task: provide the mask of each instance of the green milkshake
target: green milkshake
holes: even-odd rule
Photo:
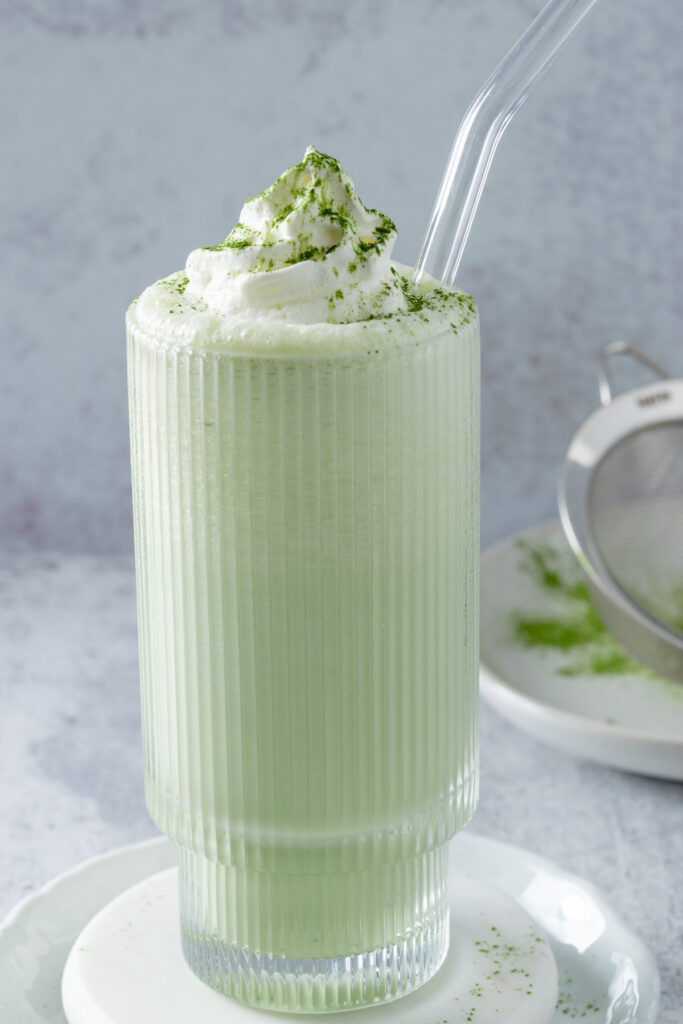
[[[447,841],[472,815],[477,796],[479,338],[477,309],[469,296],[431,280],[413,286],[410,270],[390,260],[396,230],[390,219],[364,206],[337,161],[310,148],[302,161],[243,207],[239,222],[223,243],[191,253],[185,270],[151,285],[127,314],[132,459],[146,796],[153,819],[181,848],[181,924],[185,956],[193,970],[211,986],[247,1002],[281,1010],[337,1010],[393,998],[417,988],[437,971],[448,949]]]

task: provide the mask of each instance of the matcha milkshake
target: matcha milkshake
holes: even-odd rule
[[[478,315],[470,297],[429,280],[413,287],[408,269],[390,261],[396,230],[390,219],[364,206],[337,161],[309,148],[303,160],[243,208],[239,222],[222,244],[191,252],[185,270],[153,284],[128,310],[127,325],[146,796],[155,823],[181,847],[181,910],[184,953],[193,970],[211,986],[248,1002],[284,1010],[342,1009],[396,997],[417,988],[438,969],[448,946],[447,841],[471,817],[477,797],[478,546]]]

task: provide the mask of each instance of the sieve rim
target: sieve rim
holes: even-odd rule
[[[683,422],[683,379],[662,379],[652,383],[628,390],[598,409],[584,421],[572,439],[559,474],[558,485],[558,503],[561,522],[567,539],[601,605],[599,611],[619,642],[645,664],[668,677],[683,683],[683,634],[667,626],[643,609],[616,582],[597,549],[589,523],[588,502],[589,490],[595,470],[604,457],[620,442],[643,430],[662,425]],[[662,647],[659,654],[651,650],[653,640]],[[649,654],[640,653],[644,647]]]

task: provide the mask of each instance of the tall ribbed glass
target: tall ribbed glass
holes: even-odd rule
[[[129,376],[146,796],[153,819],[181,848],[182,945],[191,968],[211,986],[251,1003],[285,1010],[337,1010],[403,995],[427,980],[443,961],[448,947],[447,841],[471,816],[477,797],[479,351],[477,318],[457,330],[377,351],[286,356],[178,348],[168,339],[148,337],[129,321]]]

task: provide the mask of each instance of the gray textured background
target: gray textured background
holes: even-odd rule
[[[0,541],[4,546],[54,548],[70,551],[127,552],[132,545],[122,317],[129,300],[151,281],[183,265],[188,249],[221,239],[236,220],[242,199],[265,186],[311,142],[341,158],[366,200],[399,221],[398,259],[413,261],[455,128],[475,90],[539,8],[540,0],[460,0],[453,2],[330,0],[145,0],[0,0],[0,93],[4,107],[1,199],[3,360],[0,375]],[[683,259],[683,13],[679,0],[602,0],[522,111],[501,146],[459,278],[481,303],[484,350],[483,539],[485,543],[554,512],[554,473],[572,432],[596,402],[592,358],[598,344],[618,336],[637,341],[683,375],[679,329]]]

